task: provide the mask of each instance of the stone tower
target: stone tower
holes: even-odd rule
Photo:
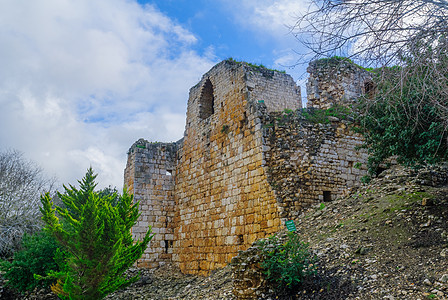
[[[140,201],[140,207],[141,216],[137,224],[133,229],[133,234],[135,239],[143,239],[144,235],[150,225],[154,234],[151,244],[138,262],[138,266],[152,268],[159,266],[162,263],[172,261],[174,235],[174,217],[175,205],[174,192],[175,184],[174,175],[176,167],[176,162],[178,145],[175,143],[151,143],[141,138],[130,147],[128,154],[128,160],[125,172],[125,185],[133,194],[135,200]]]
[[[216,65],[202,77],[199,83],[190,89],[184,138],[175,143],[153,143],[140,139],[130,147],[125,172],[125,184],[140,202],[141,218],[133,230],[134,237],[140,238],[150,225],[153,229],[154,238],[137,265],[152,268],[168,262],[176,264],[184,273],[207,274],[211,270],[224,266],[241,250],[245,250],[256,240],[279,230],[285,220],[294,220],[300,213],[302,208],[316,203],[334,200],[357,186],[366,172],[367,151],[358,148],[363,142],[363,137],[352,130],[353,124],[348,119],[333,117],[325,122],[317,122],[306,118],[302,111],[300,90],[288,74],[231,60],[226,60]],[[307,84],[309,108],[326,109],[336,104],[345,105],[353,103],[361,95],[370,94],[373,88],[369,72],[346,60],[336,59],[314,61],[309,66],[310,78]]]
[[[225,266],[238,251],[245,249],[256,240],[278,230],[280,226],[279,208],[276,202],[273,190],[267,180],[265,154],[268,149],[264,146],[261,111],[281,111],[287,109],[295,110],[301,108],[300,90],[290,76],[284,73],[231,60],[227,60],[218,64],[205,74],[197,85],[191,88],[188,101],[186,126],[184,138],[177,143],[167,144],[162,143],[152,144],[141,139],[130,148],[125,173],[125,183],[141,203],[142,219],[134,229],[134,235],[138,238],[148,225],[152,225],[155,236],[138,265],[152,267],[167,261],[173,261],[186,273],[206,274],[212,269]]]

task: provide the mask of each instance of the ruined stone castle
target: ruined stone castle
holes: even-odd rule
[[[133,229],[134,238],[141,238],[150,224],[155,237],[137,265],[152,268],[168,262],[176,264],[185,273],[206,274],[211,270],[224,266],[241,250],[245,250],[256,240],[276,232],[283,227],[286,220],[293,220],[304,206],[334,199],[359,184],[361,177],[366,174],[367,153],[355,147],[362,144],[362,137],[351,129],[350,121],[330,116],[326,122],[312,122],[302,114],[301,93],[291,76],[284,73],[230,60],[226,60],[216,65],[204,75],[199,83],[190,89],[184,138],[174,143],[151,143],[141,138],[130,147],[124,176],[125,184],[140,202],[141,219]],[[308,108],[326,109],[336,105],[347,105],[372,89],[369,73],[348,61],[319,60],[311,63],[308,69],[310,76],[307,84]]]

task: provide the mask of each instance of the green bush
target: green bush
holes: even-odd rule
[[[47,225],[45,229],[52,233],[56,239],[68,253],[64,261],[63,268],[58,272],[49,272],[48,277],[57,279],[57,283],[51,287],[53,292],[63,299],[70,299],[95,300],[102,299],[108,294],[118,289],[123,288],[139,279],[137,275],[129,279],[123,274],[143,253],[152,237],[150,227],[142,241],[134,241],[130,230],[139,217],[138,202],[134,203],[133,198],[125,189],[116,202],[116,193],[100,193],[94,191],[96,176],[90,168],[80,183],[80,189],[71,186],[65,187],[65,194],[58,193],[58,197],[62,200],[64,207],[55,207],[51,197],[47,194],[41,197],[43,220]]]
[[[284,240],[279,238],[275,235],[263,240],[258,241],[257,245],[262,254],[262,259],[260,265],[266,277],[266,279],[275,285],[279,288],[284,288],[291,289],[296,287],[307,277],[316,274],[316,257],[310,251],[307,243],[301,242],[299,236],[289,231]]]
[[[54,259],[59,246],[53,237],[44,231],[41,231],[33,235],[25,235],[22,241],[22,250],[15,252],[13,261],[2,261],[0,265],[0,270],[4,272],[3,276],[7,281],[6,285],[22,292],[36,288],[38,286],[48,286],[55,281],[48,278],[45,280],[36,280],[34,277],[34,273],[42,276],[52,271],[58,271],[59,269],[57,264]]]
[[[397,162],[403,165],[417,168],[425,165],[429,165],[448,160],[448,119],[445,81],[441,81],[439,77],[448,78],[448,56],[445,54],[434,61],[434,51],[430,46],[426,50],[422,47],[419,53],[411,53],[409,58],[403,58],[404,66],[400,67],[385,68],[374,78],[376,82],[376,91],[374,99],[361,99],[357,108],[360,112],[359,119],[360,127],[365,139],[364,147],[369,151],[368,169],[370,174],[374,175],[382,164],[387,163],[390,157],[396,158]],[[422,64],[423,56],[428,58],[427,64]],[[434,68],[441,72],[434,72]]]

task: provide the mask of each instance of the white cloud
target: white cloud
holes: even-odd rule
[[[221,0],[222,3],[233,15],[234,20],[244,28],[251,31],[263,43],[269,44],[273,49],[271,54],[274,59],[271,67],[282,70],[286,69],[287,73],[300,80],[304,77],[305,69],[304,65],[296,66],[300,57],[297,53],[299,49],[300,45],[291,32],[292,27],[297,21],[299,15],[304,13],[308,10],[309,4],[306,0],[247,0],[243,1],[235,0]],[[304,86],[302,86],[302,95],[305,94]]]
[[[222,0],[228,5],[229,9],[234,12],[235,19],[241,24],[257,32],[262,36],[268,34],[277,41],[284,42],[285,38],[290,34],[290,27],[294,25],[297,20],[298,14],[304,12],[307,7],[304,0],[278,0],[274,1],[268,0],[247,0],[243,1],[235,0]]]
[[[115,185],[121,188],[127,152],[130,145],[140,137],[162,141],[173,141],[182,137],[188,91],[213,64],[213,52],[204,58],[190,49],[197,39],[193,34],[149,5],[143,7],[130,0],[25,1],[21,0],[5,0],[0,3],[0,105],[0,147],[18,149],[37,162],[51,175],[56,175],[62,183],[72,183],[81,178],[91,164],[99,174],[100,186]]]
[[[261,42],[268,43],[272,48],[273,63],[270,67],[281,70],[285,70],[289,74],[295,79],[297,84],[301,88],[302,104],[306,108],[306,81],[308,77],[306,70],[308,63],[307,59],[299,54],[301,51],[306,52],[291,32],[292,28],[298,20],[300,15],[305,14],[311,6],[310,2],[305,0],[247,0],[243,1],[235,0],[221,0],[222,4],[227,6],[228,10],[233,13],[234,20],[243,27],[251,31]]]

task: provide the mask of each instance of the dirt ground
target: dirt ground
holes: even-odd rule
[[[286,292],[274,292],[264,295],[263,299],[448,299],[448,184],[435,186],[434,182],[426,178],[432,175],[419,176],[413,171],[398,167],[384,172],[370,184],[360,188],[347,197],[330,202],[319,203],[303,212],[295,222],[298,232],[319,259],[318,274],[304,282],[297,290]],[[229,267],[215,271],[208,278],[182,274],[170,265],[154,271],[133,269],[130,273],[141,272],[141,280],[126,289],[110,295],[107,299],[234,299],[232,292],[232,275]],[[18,295],[1,287],[0,299],[58,299],[45,290],[34,291],[26,295]]]

